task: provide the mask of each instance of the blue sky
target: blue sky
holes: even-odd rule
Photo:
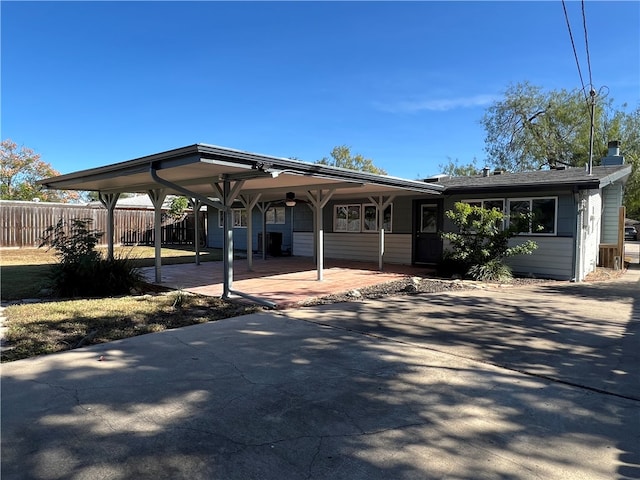
[[[438,166],[449,158],[484,163],[484,132],[479,122],[489,104],[499,98],[510,83],[527,81],[547,89],[579,89],[580,81],[560,0],[534,2],[1,2],[2,42],[2,136],[33,149],[61,173],[109,164],[196,143],[206,143],[313,162],[329,154],[333,146],[345,144],[397,177],[418,178],[438,173]],[[597,88],[606,86],[616,105],[629,104],[628,111],[640,104],[640,2],[585,2],[593,82]],[[587,69],[580,1],[566,2],[585,82]]]

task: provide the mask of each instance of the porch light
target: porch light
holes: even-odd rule
[[[295,197],[295,193],[293,192],[287,192],[286,195],[285,205],[289,207],[295,207],[296,203]]]

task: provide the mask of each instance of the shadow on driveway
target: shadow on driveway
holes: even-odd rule
[[[378,302],[333,305],[253,315],[138,337],[2,366],[2,479],[104,478],[275,479],[495,479],[638,478],[638,446],[637,353],[638,296],[624,290],[566,285],[566,289],[550,287],[499,291],[499,299],[486,291],[396,298]]]

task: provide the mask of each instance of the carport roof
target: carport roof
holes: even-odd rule
[[[265,155],[205,144],[196,144],[105,166],[71,173],[38,181],[47,188],[58,189],[96,191],[104,193],[143,192],[159,188],[152,175],[152,169],[164,180],[204,196],[216,196],[212,184],[225,180],[244,180],[242,194],[262,193],[262,200],[269,201],[283,198],[286,192],[302,193],[312,189],[339,187],[334,197],[423,193],[438,194],[444,190],[443,186],[420,181],[380,175]],[[169,188],[166,193],[182,193]]]

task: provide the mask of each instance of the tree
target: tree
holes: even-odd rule
[[[485,129],[485,149],[488,155],[487,163],[495,167],[515,171],[528,171],[563,165],[577,167],[586,165],[589,161],[591,109],[582,91],[570,92],[565,90],[545,91],[541,88],[525,82],[509,86],[505,92],[503,99],[497,101],[488,108],[481,121]],[[640,216],[640,106],[629,112],[614,108],[612,97],[596,96],[594,115],[593,164],[597,165],[602,157],[606,156],[608,141],[615,140],[621,141],[621,152],[628,163],[634,166],[632,176],[626,187],[625,204],[630,213]]]
[[[620,139],[621,145],[621,152],[623,155],[626,163],[632,165],[632,172],[625,186],[624,203],[627,209],[627,216],[636,219],[640,219],[640,104],[636,109],[629,114],[621,112],[617,112],[612,121],[610,127],[612,137],[616,139]]]
[[[315,163],[360,171],[383,175],[388,173],[384,170],[374,165],[373,161],[365,158],[359,154],[352,156],[350,151],[350,147],[344,145],[340,146],[334,147],[330,154],[331,158],[325,157]]]
[[[170,208],[168,212],[169,216],[176,221],[182,220],[185,216],[185,212],[189,206],[189,202],[187,198],[182,196],[177,196],[172,199],[170,204]]]
[[[582,91],[570,92],[563,89],[558,91],[545,91],[541,88],[525,82],[508,87],[502,100],[497,101],[488,108],[481,121],[485,129],[485,149],[489,156],[488,161],[493,165],[513,171],[528,171],[559,165],[582,166],[588,163],[590,122],[590,108]],[[613,99],[596,97],[596,105],[594,115],[594,161],[598,160],[607,153],[607,144],[609,140],[622,140],[619,136],[625,122],[626,112],[613,110]]]
[[[472,176],[480,174],[480,170],[477,165],[477,160],[475,157],[469,164],[461,164],[458,159],[453,160],[449,156],[447,159],[447,163],[438,165],[439,171],[444,174],[451,176]]]
[[[51,165],[41,160],[40,155],[35,153],[32,149],[22,146],[19,150],[17,144],[7,138],[1,142],[0,147],[1,162],[0,169],[0,198],[4,200],[30,200],[37,199],[47,201],[56,201],[65,202],[78,199],[80,195],[76,192],[48,190],[36,184],[38,180],[58,175],[60,174],[50,166]]]
[[[537,248],[537,243],[527,239],[524,243],[509,247],[509,240],[520,232],[528,230],[531,216],[523,214],[515,218],[513,214],[509,220],[509,225],[504,225],[504,213],[497,209],[487,209],[462,202],[456,202],[452,210],[448,210],[444,213],[458,228],[458,232],[448,232],[440,234],[443,238],[449,241],[451,248],[446,251],[444,256],[446,261],[455,263],[462,273],[476,280],[509,280],[512,276],[511,269],[503,262],[504,258],[517,255],[530,254]]]

